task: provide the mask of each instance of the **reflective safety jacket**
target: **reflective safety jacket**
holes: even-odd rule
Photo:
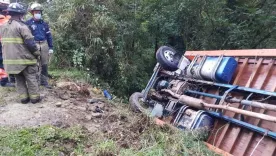
[[[28,25],[31,30],[34,37],[35,41],[44,41],[48,40],[47,41],[49,48],[49,49],[53,49],[53,41],[51,32],[49,28],[49,26],[45,21],[41,20],[37,21],[32,18],[27,21],[26,22],[27,26]]]
[[[11,18],[9,21],[0,27],[1,41],[2,45],[3,59],[4,68],[8,74],[18,74],[22,71],[29,65],[33,65],[37,63],[37,56],[39,56],[39,52],[34,40],[34,38],[31,32],[26,24],[21,21]]]

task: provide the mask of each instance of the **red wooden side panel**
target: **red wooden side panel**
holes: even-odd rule
[[[187,51],[185,55],[189,58],[193,58],[194,56],[199,55],[219,56],[222,54],[226,56],[234,56],[239,63],[233,79],[232,84],[270,91],[276,91],[276,49],[262,49],[260,50],[246,50],[212,51]],[[272,156],[276,155],[276,141],[268,137],[264,137],[262,135],[229,123],[223,121],[217,120],[214,128],[211,132],[208,141],[209,144],[214,145],[219,148],[234,155],[240,156],[244,155],[248,155],[263,156]],[[250,117],[245,117],[245,121],[260,127],[262,127],[271,131],[276,131],[276,124],[271,122],[265,121]],[[247,110],[271,115],[276,117],[276,112],[272,111],[266,111],[262,109],[254,108],[248,108]],[[230,117],[238,119],[239,115],[232,112],[227,111],[223,113]],[[215,99],[203,97],[204,100],[209,103],[214,103]],[[218,90],[211,90],[206,89],[207,93],[218,94]],[[245,95],[240,95],[236,97],[246,99]],[[238,104],[231,104],[231,106],[238,107],[242,107]],[[270,104],[276,104],[276,101],[269,101]]]

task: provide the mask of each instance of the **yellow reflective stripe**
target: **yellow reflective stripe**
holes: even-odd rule
[[[2,40],[14,40],[23,41],[23,39],[21,38],[2,38]]]
[[[4,37],[1,39],[8,40],[22,40],[22,38],[18,37],[12,38],[8,38]]]
[[[40,97],[40,95],[38,94],[34,94],[30,95],[31,100],[32,99],[36,99]]]
[[[19,43],[23,44],[24,43],[22,38],[2,38],[1,41],[3,43]]]
[[[3,64],[10,64],[11,65],[16,64],[16,65],[20,64],[25,65],[32,64],[36,64],[37,62],[37,60],[36,59],[30,60],[24,60],[20,59],[22,60],[5,60],[4,59]]]
[[[18,96],[20,97],[19,98],[23,99],[28,98],[28,95],[26,94],[22,94]]]
[[[8,74],[18,74],[22,71],[8,71]]]
[[[23,44],[23,41],[2,41],[2,44],[10,43],[14,43]]]

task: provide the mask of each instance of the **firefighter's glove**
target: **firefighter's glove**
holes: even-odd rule
[[[49,49],[49,54],[52,54],[54,52],[53,49]]]

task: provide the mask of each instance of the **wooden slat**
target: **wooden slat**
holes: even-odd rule
[[[252,57],[256,56],[263,57],[271,57],[276,56],[276,49],[252,49],[248,50],[225,50],[203,51],[187,51],[185,52],[185,56],[191,56],[202,55],[215,56],[219,56],[223,54],[224,56],[228,56],[243,57],[241,56],[248,57]]]
[[[245,59],[241,69],[238,73],[235,79],[235,81],[240,78],[241,75],[244,69],[244,67],[247,63],[248,59],[247,57],[247,62]],[[214,128],[215,127],[217,127],[219,122],[219,120],[215,120]],[[212,141],[211,138],[212,140],[211,136],[209,136],[207,142],[211,142]],[[235,60],[238,62],[240,62],[240,58],[236,57]],[[218,95],[219,93],[219,89],[218,91],[217,89],[215,94]],[[213,145],[215,141],[216,141],[214,137],[213,140],[214,138],[213,143]],[[204,98],[205,97],[201,98],[204,99]]]
[[[263,155],[266,156],[276,156],[272,154],[276,153],[276,142],[273,140],[271,140],[267,142],[267,146],[264,151]],[[271,129],[274,131],[276,131],[276,126],[274,123],[274,127]],[[275,81],[274,87],[274,91],[276,91],[276,83]]]
[[[245,87],[251,87],[252,83],[254,80],[260,68],[260,66],[263,60],[263,58],[260,58],[258,61],[257,65],[256,63],[256,67],[255,69],[251,75],[250,78],[247,83]],[[226,152],[230,152],[230,154],[233,149],[234,145],[236,142],[238,137],[241,130],[241,129],[242,128],[238,127],[235,134],[232,136],[231,137],[232,139],[231,140],[232,142],[227,145],[230,147],[230,150]],[[263,86],[264,80],[261,85],[257,88],[255,89],[259,89]]]
[[[246,132],[246,138],[243,134],[245,134],[238,126],[238,128],[234,127],[232,129],[229,123],[226,127],[224,126],[223,132],[218,134],[218,141],[210,136],[208,142],[210,143],[214,140],[215,143],[220,145],[216,147],[223,145],[227,145],[222,149],[229,151],[229,147],[234,148],[236,147],[235,143],[238,143],[239,139],[237,137],[241,136],[239,133],[242,131],[242,142],[238,145],[242,144],[242,147],[239,146],[239,149],[230,149],[230,153],[232,150],[238,155],[243,155],[251,152],[246,150],[252,150],[252,145],[253,147],[255,143],[252,142],[255,133],[249,131],[249,135]],[[254,86],[254,88],[267,88],[268,86],[264,84],[270,77],[270,75],[273,70],[271,71],[272,66],[276,64],[275,60],[273,64],[270,59],[266,59],[261,61],[261,63],[254,66],[254,70],[250,74],[250,79],[245,82],[247,87],[251,87]],[[262,150],[258,152],[258,154],[262,153],[262,155],[272,155],[276,154],[276,143],[274,140],[266,139],[265,144],[266,146],[262,145],[262,149],[260,147],[256,150]],[[239,63],[244,63],[244,60],[248,60],[247,61],[246,65],[250,65],[250,69],[252,69],[252,65],[256,62],[254,58],[256,55],[260,58],[260,54],[256,51],[254,52],[250,50],[251,54],[247,52],[238,52],[240,53],[244,53],[239,56],[245,56],[239,59]],[[224,53],[225,56],[238,56],[240,55],[236,54],[232,51],[228,51],[225,53],[222,51],[214,51],[218,54],[214,54],[208,50],[207,55],[212,56],[219,56]],[[239,73],[235,76],[235,80],[233,84],[239,83],[237,77],[242,77],[244,72],[247,68],[246,67],[241,71],[242,64],[239,64]],[[260,76],[258,69],[263,69],[262,74],[260,78],[261,80],[258,79],[258,82],[256,82],[257,76]],[[260,125],[261,120],[256,120],[254,119],[252,124]],[[185,56],[192,56],[197,53],[197,52],[193,53],[186,52]],[[270,58],[275,58],[276,54],[274,51],[273,54],[266,55]],[[232,138],[237,135],[237,136],[235,140],[232,145]],[[198,52],[201,55],[204,55],[204,52],[200,51],[202,52]],[[275,129],[276,125],[274,125],[269,126]],[[269,86],[271,86],[270,84],[275,81],[269,81]],[[268,66],[268,68],[260,68],[264,66]],[[265,110],[260,110],[262,114]],[[234,114],[230,113],[232,114],[228,116],[232,116]],[[265,57],[261,57],[263,60]],[[239,134],[234,134],[232,133],[238,133]],[[240,78],[239,78],[241,80],[245,80]],[[229,131],[231,134],[228,134]],[[251,133],[253,134],[251,137]],[[231,146],[228,142],[230,142]],[[245,73],[248,74],[248,72]],[[218,125],[219,127],[219,122]],[[246,146],[251,146],[249,147]]]
[[[248,62],[248,58],[245,58],[245,59],[242,65],[241,66],[239,71],[235,79],[233,84],[236,85],[237,85],[237,84],[239,81],[244,71],[245,67],[246,67]],[[216,143],[216,147],[220,147],[222,141],[224,137],[227,132],[230,125],[230,123],[228,123],[223,129],[221,134]]]
[[[270,140],[267,142],[267,146],[264,151],[262,155],[265,156],[276,156],[274,155],[276,148],[276,142],[272,140]]]
[[[241,148],[243,149],[239,152],[242,152],[239,154],[243,155],[245,154],[248,148],[248,147],[252,141],[253,135],[254,137],[254,132],[250,131],[250,132],[247,138],[248,141],[245,143],[244,148]],[[272,68],[274,64],[274,60],[271,60],[271,64],[270,62],[268,69],[268,73],[267,71],[264,76],[265,76],[265,80],[263,82],[265,82],[268,78]],[[261,121],[260,119],[255,119],[254,124],[255,125],[260,126],[258,125],[262,122]],[[262,114],[266,112],[264,111],[266,110],[262,109],[258,112]],[[270,91],[274,92],[275,90],[274,88]],[[261,87],[262,89],[264,85],[264,83],[263,83]],[[276,88],[276,84],[275,82],[275,86]]]
[[[224,156],[233,156],[233,155],[226,152],[208,143],[204,142],[204,143],[209,149],[217,154]]]
[[[244,62],[242,66],[241,70],[239,70],[238,74],[235,79],[235,81],[241,77],[239,76],[241,76],[245,66],[247,64],[248,58],[246,58],[246,60],[243,59]],[[212,142],[214,144],[216,140],[215,139],[217,138],[212,138],[212,136],[210,135],[207,140],[207,142],[211,143]],[[219,122],[219,120],[215,120],[214,127],[217,127]],[[238,57],[237,57],[234,59],[238,62],[240,62],[240,58]],[[217,95],[219,94],[219,90],[216,90],[215,94]],[[206,98],[204,96],[203,95],[202,99]],[[206,89],[204,92],[205,92],[208,90]],[[210,110],[212,110],[211,108]]]
[[[243,63],[237,76],[236,77],[234,82],[233,83],[235,86],[237,84],[240,79],[240,78],[242,75],[244,71],[245,67],[246,66],[248,62],[248,58],[245,58],[244,62]]]
[[[260,58],[258,61],[258,62],[255,69],[257,69],[251,74],[250,78],[247,83],[246,86],[249,86],[247,87],[251,86],[252,82],[253,82],[255,77],[256,77],[256,75],[258,72],[262,63],[263,59],[264,58]]]

